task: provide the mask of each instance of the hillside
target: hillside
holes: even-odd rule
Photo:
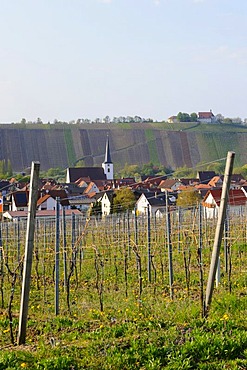
[[[158,163],[174,169],[183,166],[192,167],[201,162],[210,162],[225,157],[228,151],[236,151],[235,165],[242,165],[247,163],[247,127],[232,125],[213,125],[189,123],[172,124],[164,123],[120,124],[90,124],[86,125],[48,124],[23,125],[19,124],[0,124],[0,159],[10,159],[14,171],[21,171],[30,166],[31,161],[40,161],[42,170],[57,167],[63,168],[74,165],[79,160],[83,160],[85,166],[101,165],[104,158],[106,138],[109,134],[112,160],[116,164],[124,167],[125,163],[134,164],[143,164],[149,162]]]

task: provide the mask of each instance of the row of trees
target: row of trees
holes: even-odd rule
[[[103,118],[98,117],[94,119],[83,118],[79,118],[75,120],[63,121],[56,119],[51,123],[54,124],[74,124],[78,125],[89,124],[109,124],[114,123],[112,124],[121,123],[149,123],[155,121],[151,118],[144,118],[140,116],[134,115],[136,116],[127,116],[111,117],[108,115]],[[220,124],[236,124],[234,125],[242,124],[247,125],[247,117],[243,120],[239,117],[233,118],[225,117],[220,113],[215,116],[216,122]],[[197,113],[193,112],[193,113],[180,112],[176,115],[178,122],[198,122],[198,117]],[[39,117],[34,121],[29,121],[24,118],[22,118],[20,122],[16,122],[16,124],[41,124],[46,123]],[[51,124],[49,121],[45,124]]]
[[[198,118],[198,117],[197,113],[191,113],[191,114],[179,112],[177,115],[177,120],[180,122],[197,122]]]
[[[116,177],[121,178],[129,177],[133,177],[136,179],[140,179],[142,175],[143,176],[156,176],[161,175],[159,176],[166,175],[172,173],[172,169],[163,165],[157,165],[152,162],[151,162],[141,165],[133,164],[135,165],[130,165],[126,163],[123,168],[119,169],[116,169]]]
[[[98,117],[94,119],[82,118],[78,118],[77,120],[63,121],[56,119],[52,122],[54,124],[95,124],[93,123],[100,124],[121,123],[138,123],[149,122],[153,122],[153,118],[144,118],[136,115],[134,116],[126,116],[112,117],[112,118],[108,115],[103,118]],[[24,118],[22,118],[20,122],[16,122],[19,123],[24,125],[27,124],[42,124],[44,123],[42,119],[38,117],[35,121],[28,121]],[[51,124],[48,120],[47,124]]]

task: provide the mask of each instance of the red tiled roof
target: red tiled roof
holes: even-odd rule
[[[212,112],[199,112],[198,114],[198,118],[201,119],[209,119],[215,116],[213,114]]]
[[[246,205],[247,201],[247,199],[243,191],[239,189],[231,189],[229,192],[228,200],[228,204],[233,206],[242,205]],[[210,193],[211,193],[218,207],[220,204],[222,189],[214,189],[208,191],[203,200],[205,203]]]

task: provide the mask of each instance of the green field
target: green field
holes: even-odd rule
[[[17,340],[22,270],[26,225],[24,220],[17,224],[1,224],[2,238],[0,288],[1,293],[0,326],[0,369],[129,369],[247,369],[247,282],[246,213],[237,218],[230,217],[231,223],[230,233],[223,238],[221,256],[221,270],[219,286],[215,288],[211,307],[207,318],[202,317],[202,292],[204,297],[215,230],[215,222],[203,220],[201,240],[199,236],[198,211],[193,210],[185,212],[179,220],[176,212],[171,214],[171,237],[173,269],[173,285],[169,284],[169,266],[166,224],[164,219],[151,220],[150,235],[147,229],[147,219],[138,216],[137,227],[133,216],[119,215],[103,220],[93,217],[89,219],[82,217],[66,223],[66,244],[62,237],[63,231],[62,222],[60,226],[60,240],[59,312],[55,315],[55,220],[37,221],[34,246],[32,275],[26,344],[21,346],[16,345]],[[198,249],[201,245],[202,251],[202,265],[198,259]]]

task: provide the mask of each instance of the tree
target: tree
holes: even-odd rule
[[[177,114],[177,118],[179,122],[190,122],[191,120],[191,118],[189,114],[188,113],[184,113],[180,112]]]
[[[156,175],[159,171],[159,167],[154,165],[152,162],[150,162],[145,164],[144,164],[141,169],[141,174],[147,176],[152,176]]]
[[[198,117],[197,113],[191,113],[190,116],[192,122],[197,122],[198,118]]]
[[[37,124],[43,124],[42,120],[40,120],[42,119],[38,117],[36,121]]]
[[[143,119],[139,116],[135,116],[134,118],[134,122],[137,123],[139,123],[143,121]]]
[[[215,173],[219,175],[219,174],[223,174],[224,172],[225,167],[225,163],[221,161],[222,162],[214,162],[207,165],[206,170],[209,171],[215,171]]]
[[[93,205],[91,209],[91,213],[89,214],[97,216],[99,215],[102,215],[101,203],[96,201]]]
[[[11,162],[8,158],[8,160],[2,159],[4,160],[0,160],[0,177],[5,178],[12,177],[13,174]]]
[[[0,160],[0,177],[3,177],[1,178],[5,177],[5,169],[4,166],[5,168],[4,164],[4,160]]]
[[[140,174],[140,169],[138,165],[130,165],[128,164],[126,162],[124,166],[119,172],[121,178],[128,177],[134,177],[134,178]]]
[[[224,119],[224,116],[222,114],[218,113],[215,117],[217,122],[219,123],[223,123]]]
[[[173,174],[174,178],[191,177],[195,177],[196,173],[195,175],[195,170],[192,169],[185,166],[181,167],[179,167],[175,170]]]
[[[6,173],[7,177],[12,177],[13,174],[11,162],[9,159],[7,160]]]
[[[226,124],[232,124],[232,119],[230,118],[224,118],[223,123]]]
[[[104,117],[103,120],[103,121],[105,124],[109,124],[111,121],[110,117],[108,115]]]
[[[133,210],[135,205],[136,200],[134,195],[130,188],[121,188],[115,192],[116,195],[113,200],[113,212],[117,213],[120,212],[124,212],[127,210]]]
[[[130,116],[127,116],[126,118],[126,122],[130,123],[133,122],[134,122],[134,118]]]
[[[61,168],[51,168],[46,172],[46,176],[45,177],[54,179],[55,180],[60,181],[64,181],[65,177],[66,177],[65,174],[65,170]]]
[[[234,174],[241,174],[246,180],[247,178],[247,164],[246,164],[241,167],[235,167],[233,171]]]
[[[190,188],[180,192],[178,195],[177,202],[177,206],[184,207],[191,207],[196,205],[200,202],[201,198],[198,192],[193,188]]]

